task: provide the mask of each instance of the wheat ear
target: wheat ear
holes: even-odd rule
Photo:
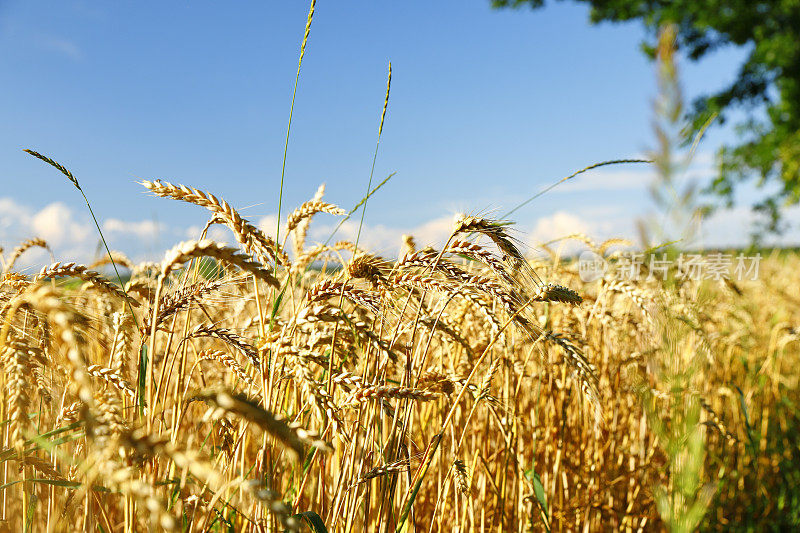
[[[224,200],[204,191],[183,185],[175,185],[159,180],[153,181],[141,181],[142,185],[158,196],[175,199],[203,207],[216,214],[232,231],[237,240],[249,254],[256,254],[271,258],[279,264],[286,265],[290,264],[288,258],[278,244],[260,230],[245,219],[232,207]]]
[[[77,277],[90,283],[97,288],[107,293],[120,298],[128,302],[132,307],[137,307],[141,304],[136,300],[128,296],[127,293],[95,271],[90,270],[84,265],[77,264],[73,262],[64,263],[58,262],[42,268],[40,272],[35,276],[34,281],[40,281],[46,278],[51,278],[61,276],[68,276]]]
[[[18,259],[24,252],[33,247],[40,247],[50,251],[50,249],[46,241],[40,238],[33,238],[23,242],[17,247],[13,251],[9,259],[4,268],[4,272],[10,272]]]

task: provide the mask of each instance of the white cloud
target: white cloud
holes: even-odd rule
[[[196,239],[200,236],[202,229],[200,226],[193,225],[186,228],[184,234],[186,239]]]
[[[86,241],[91,229],[87,222],[76,220],[72,210],[65,204],[61,202],[55,202],[48,205],[32,216],[30,224],[36,236],[43,238],[53,247],[57,247],[73,243],[80,243]]]
[[[758,214],[754,213],[750,207],[745,205],[726,210],[721,210],[702,222],[700,230],[701,236],[701,244],[707,247],[726,247],[740,245],[749,242],[751,232],[758,218]],[[796,206],[782,210],[783,222],[789,224],[789,230],[779,236],[770,236],[765,240],[765,244],[771,246],[797,246],[800,242],[800,207]]]
[[[625,219],[611,218],[605,215],[606,211],[594,216],[584,213],[580,215],[562,210],[551,215],[539,218],[534,225],[532,230],[521,236],[521,241],[527,245],[526,247],[535,250],[537,245],[553,241],[558,241],[551,244],[551,248],[558,250],[560,254],[570,254],[586,247],[582,243],[573,239],[567,240],[563,238],[575,234],[583,234],[596,241],[602,241],[612,236],[629,235],[624,230],[627,225]]]
[[[28,209],[15,203],[11,198],[0,198],[0,232],[6,231],[19,223],[20,219],[25,220],[30,218],[30,213]]]
[[[115,219],[108,219],[103,224],[103,230],[110,235],[130,236],[142,239],[154,238],[158,234],[165,229],[163,225],[151,220],[137,221],[132,222]]]
[[[269,214],[259,219],[257,223],[257,227],[266,235],[274,237],[276,235],[277,227],[277,214]],[[281,227],[281,234],[285,236],[285,227]]]
[[[401,226],[393,227],[381,224],[371,225],[365,222],[361,230],[358,247],[390,257],[396,257],[401,248],[403,234],[413,235],[418,248],[429,245],[442,246],[452,230],[453,220],[451,216],[444,216],[416,225]],[[339,223],[337,221],[330,224],[311,225],[308,235],[309,242],[325,242]],[[333,238],[332,242],[343,240],[355,241],[358,235],[359,221],[351,219],[342,224]]]
[[[418,244],[426,245],[430,244],[442,246],[453,230],[454,219],[450,216],[444,216],[429,221],[413,229],[410,233],[418,240]]]
[[[559,211],[550,216],[539,218],[529,236],[531,243],[545,242],[560,238],[571,234],[580,233],[588,234],[592,232],[592,227],[590,222],[577,215],[563,211]]]
[[[1,197],[0,202],[0,245],[6,249],[6,254],[24,240],[36,237],[44,239],[52,250],[54,259],[58,261],[72,261],[90,264],[99,252],[99,239],[97,231],[87,213],[80,209],[75,209],[62,202],[52,202],[38,209],[18,202],[8,197]],[[102,225],[110,246],[124,252],[135,260],[154,259],[153,254],[159,256],[164,250],[151,250],[156,234],[175,233],[149,220],[137,221],[124,221],[112,218],[105,221]],[[24,254],[17,263],[17,267],[24,270],[39,268],[53,260],[45,250],[34,248]]]
[[[233,237],[230,231],[224,226],[217,224],[210,226],[206,232],[205,238],[213,240],[222,243],[232,241]],[[200,238],[203,228],[202,226],[192,225],[182,232],[179,233],[180,238],[191,240],[196,240]]]
[[[226,242],[231,242],[235,240],[235,238],[229,229],[226,227],[218,225],[212,225],[206,233],[206,237],[213,240],[221,243]],[[197,239],[199,236],[199,232],[192,238]]]
[[[55,258],[90,257],[94,242],[91,238],[92,228],[87,217],[78,216],[64,202],[53,202],[38,210],[16,202],[12,198],[4,197],[0,199],[0,244],[9,251],[26,239],[37,237],[45,239],[53,251]],[[52,261],[48,253],[38,248],[33,248],[18,261],[17,266],[24,269],[35,265],[39,267]]]
[[[596,174],[577,177],[554,190],[563,193],[571,193],[604,190],[622,190],[643,189],[651,182],[655,174],[649,171],[598,171]]]

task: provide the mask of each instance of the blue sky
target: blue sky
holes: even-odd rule
[[[652,100],[656,91],[654,68],[638,50],[645,31],[639,24],[590,26],[586,6],[556,1],[541,10],[491,10],[488,0],[423,2],[319,1],[300,78],[286,168],[284,213],[311,197],[320,183],[327,183],[327,199],[349,209],[365,192],[384,95],[388,60],[393,66],[392,93],[374,179],[398,173],[368,205],[366,242],[389,254],[398,234],[414,231],[435,240],[455,211],[506,210],[572,171],[601,160],[640,155],[652,145]],[[135,181],[159,178],[205,189],[222,196],[254,222],[274,225],[285,132],[300,43],[308,9],[307,2],[0,2],[0,184],[0,241],[8,250],[20,239],[44,232],[61,254],[85,254],[95,243],[80,196],[59,174],[21,152],[26,146],[50,155],[75,172],[115,246],[134,255],[157,255],[206,221],[206,211],[148,195]],[[628,167],[589,173],[564,191],[550,193],[515,214],[524,238],[546,239],[572,225],[599,238],[632,228],[630,221],[647,210],[646,169]],[[699,64],[682,63],[682,79],[687,99],[732,81],[743,51],[725,50]],[[700,148],[698,176],[707,176],[715,147],[731,136],[727,130],[713,130]],[[317,237],[333,222],[321,217]]]

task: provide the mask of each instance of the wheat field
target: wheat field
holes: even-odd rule
[[[445,245],[438,250],[405,236],[398,258],[379,257],[348,242],[306,244],[305,237],[314,215],[345,217],[346,211],[324,201],[323,191],[287,215],[281,244],[250,223],[219,196],[187,186],[143,181],[154,195],[208,209],[211,217],[197,240],[176,244],[160,262],[135,264],[117,251],[90,266],[62,262],[43,266],[39,273],[19,272],[14,265],[31,247],[48,247],[42,239],[29,240],[4,255],[0,297],[2,373],[2,525],[7,531],[558,531],[736,529],[761,524],[784,527],[798,520],[798,342],[797,255],[774,252],[765,257],[757,280],[691,280],[686,278],[580,281],[577,262],[559,254],[556,244],[538,244],[532,257],[507,222],[460,214]],[[621,268],[622,238],[596,244],[585,235],[570,238],[602,259],[610,273]],[[213,223],[228,228],[235,246],[204,238]],[[126,279],[114,284],[110,257]]]

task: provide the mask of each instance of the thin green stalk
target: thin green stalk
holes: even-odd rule
[[[557,182],[543,189],[532,197],[524,201],[500,217],[500,219],[505,219],[510,215],[534,200],[562,183],[571,179],[580,174],[599,167],[617,164],[636,163],[652,163],[652,160],[644,159],[616,159],[593,164],[575,172],[572,174],[563,178]]]
[[[316,0],[312,0],[309,11],[303,40],[301,44],[301,49],[291,103],[289,121],[288,121],[286,138],[282,166],[280,182],[278,211],[277,218],[276,243],[280,243],[280,226],[282,203],[282,198],[286,161],[292,120],[297,88],[299,81],[300,72],[306,46],[310,32],[311,25],[315,8]]]
[[[386,93],[379,126],[379,130],[368,182],[367,192],[363,200],[359,204],[363,203],[361,218],[355,243],[355,247],[354,256],[357,252],[366,209],[367,202],[370,196],[371,186],[381,137],[388,105],[390,91],[392,70],[391,69],[391,62],[389,62]],[[329,393],[332,393],[332,384],[331,380],[333,373],[334,351],[335,343],[338,330],[338,321],[334,328],[331,344],[328,368],[328,379],[326,389]],[[342,285],[339,302],[338,306],[341,308],[344,298],[344,293],[347,285],[346,281]],[[345,221],[341,221],[340,226],[341,224]],[[355,209],[354,210],[358,208],[358,204]]]
[[[323,246],[327,246],[333,237],[341,227],[362,205],[366,203],[367,200],[387,183],[391,178],[395,176],[396,172],[392,172],[373,189],[366,195],[343,217],[323,244]]]
[[[367,194],[365,198],[355,244],[356,248],[357,248],[359,241],[366,210],[366,202],[370,195],[371,185],[374,173],[382,131],[388,106],[390,91],[392,73],[391,62],[389,62],[387,83],[385,99],[380,122],[378,135],[367,188]]]
[[[67,177],[80,192],[86,204],[100,236],[102,242],[105,248],[122,290],[125,295],[126,305],[137,329],[139,329],[138,321],[131,304],[130,299],[108,245],[102,233],[100,226],[86,195],[78,181],[70,171],[58,162],[31,149],[24,149],[25,152],[37,158],[54,167]],[[144,411],[144,400],[143,395],[144,389],[142,380],[144,368],[143,361],[147,356],[145,352],[146,348],[142,345],[139,357],[138,379],[137,379],[139,395],[139,411],[142,415]]]
[[[97,219],[95,215],[88,199],[78,181],[69,170],[62,165],[50,158],[30,149],[24,149],[25,152],[41,160],[57,169],[69,179],[81,194],[86,204],[100,236],[102,242],[105,248],[122,290],[126,297],[126,304],[137,328],[139,327],[137,319],[133,310],[124,284],[118,271],[117,267],[107,243],[103,235]]]

